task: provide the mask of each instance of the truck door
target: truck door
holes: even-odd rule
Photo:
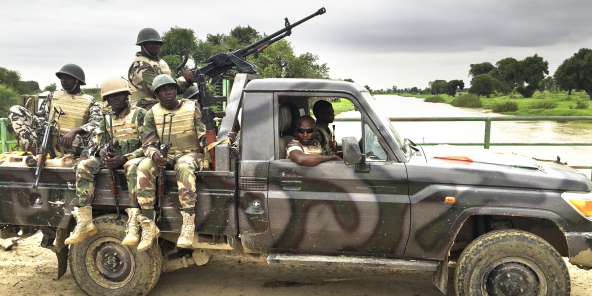
[[[357,170],[355,165],[347,165],[342,161],[333,161],[325,162],[313,167],[300,166],[287,159],[278,157],[269,164],[269,193],[268,200],[270,225],[276,249],[313,254],[334,253],[387,254],[394,258],[402,258],[407,240],[410,220],[407,175],[405,165],[394,160],[382,147],[389,147],[382,144],[373,131],[377,130],[375,125],[365,123],[357,125],[357,134],[367,134],[361,143],[366,152],[370,169],[365,171]]]

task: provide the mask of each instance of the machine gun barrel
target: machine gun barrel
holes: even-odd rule
[[[286,37],[291,35],[291,29],[303,23],[316,16],[324,14],[327,10],[323,7],[314,13],[292,24],[289,23],[288,18],[285,18],[285,28],[282,29],[252,44],[248,46],[238,50],[232,53],[243,58],[255,52],[256,51],[260,52],[268,46]],[[283,33],[285,35],[278,36]],[[260,46],[263,45],[263,47]]]
[[[57,122],[60,116],[64,114],[64,113],[60,107],[60,110],[54,107],[54,111],[51,119],[45,128],[41,149],[38,154],[37,159],[37,165],[35,174],[36,180],[34,185],[32,189],[37,190],[42,170],[45,165],[47,152],[48,152],[50,144],[53,134],[56,130]],[[57,118],[55,117],[57,113]]]

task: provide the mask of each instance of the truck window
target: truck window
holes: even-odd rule
[[[367,161],[387,161],[387,154],[384,149],[382,145],[372,130],[367,123],[364,123],[364,152]]]

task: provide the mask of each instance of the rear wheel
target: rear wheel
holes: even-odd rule
[[[125,246],[120,243],[125,236],[125,226],[127,219],[116,219],[116,215],[106,215],[94,219],[93,222],[98,231],[95,235],[88,237],[78,244],[71,245],[69,253],[69,264],[71,272],[76,282],[84,292],[90,295],[146,295],[157,284],[162,268],[162,257],[159,245],[155,243],[151,248],[144,252],[137,252],[135,246]]]
[[[455,276],[455,287],[457,296],[488,295],[492,296],[547,295],[570,295],[570,279],[567,267],[562,257],[550,244],[534,234],[518,230],[500,230],[485,234],[473,241],[462,253],[458,261]]]

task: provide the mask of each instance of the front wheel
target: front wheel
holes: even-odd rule
[[[534,295],[539,296],[550,295],[565,296],[570,294],[570,279],[567,267],[562,257],[550,244],[541,238],[528,232],[517,230],[500,230],[485,234],[471,242],[462,253],[458,261],[455,276],[455,287],[457,296],[519,296]]]
[[[127,219],[116,219],[116,215],[106,215],[94,219],[93,222],[98,231],[95,235],[88,237],[79,243],[71,245],[69,252],[69,266],[74,279],[81,289],[89,295],[147,295],[157,283],[162,269],[162,255],[158,244],[153,244],[151,248],[144,252],[137,252],[135,246],[125,246],[120,243],[125,236],[125,226]]]

